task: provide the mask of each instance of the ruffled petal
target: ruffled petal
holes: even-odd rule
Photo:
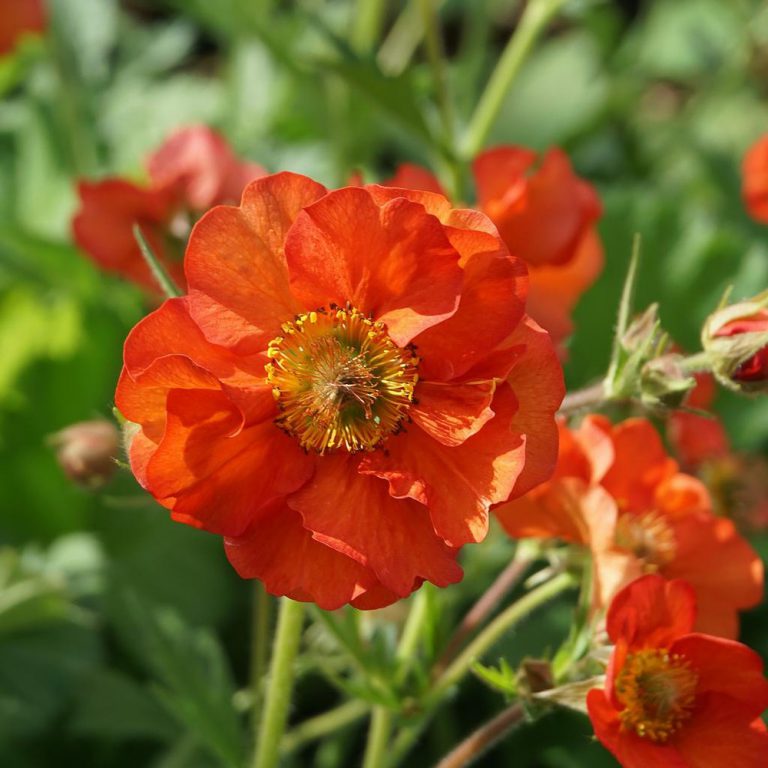
[[[256,352],[265,348],[269,340],[278,334],[282,323],[291,319],[302,309],[290,292],[283,246],[287,232],[301,210],[321,197],[326,192],[322,186],[305,177],[288,173],[279,173],[253,182],[246,188],[240,208],[222,206],[215,208],[202,217],[193,230],[187,250],[185,268],[190,291],[189,300],[190,313],[209,341],[236,349],[239,353]]]
[[[410,163],[403,163],[398,166],[393,177],[383,182],[384,186],[414,190],[421,190],[436,193],[442,195],[446,195],[436,176],[430,171],[420,166]]]
[[[662,647],[667,646],[680,636],[690,633],[695,623],[696,607],[696,598],[694,590],[688,583],[678,579],[669,581],[658,575],[648,575],[634,581],[616,595],[608,611],[606,625],[609,637],[616,643],[620,637],[625,640],[630,648],[651,646]]]
[[[456,547],[484,539],[488,528],[488,511],[491,505],[505,500],[509,495],[522,468],[525,454],[525,439],[510,427],[510,421],[518,406],[510,388],[504,385],[498,389],[492,405],[495,416],[475,435],[456,447],[446,447],[417,428],[387,441],[387,450],[370,454],[361,460],[361,471],[388,479],[392,496],[413,498],[428,506],[434,531],[449,544]]]
[[[322,457],[312,480],[289,498],[288,503],[302,514],[304,525],[312,531],[315,538],[370,568],[382,584],[400,597],[410,594],[417,579],[426,579],[439,586],[445,586],[460,580],[462,573],[455,560],[456,553],[434,533],[427,509],[410,499],[394,499],[389,495],[386,483],[368,475],[357,474],[359,459],[354,456],[335,455]]]
[[[375,203],[367,189],[349,187],[331,193],[302,212],[289,232],[285,247],[293,291],[309,307],[327,306],[332,303],[343,306],[349,303],[387,325],[389,336],[403,347],[422,331],[451,317],[457,309],[463,277],[456,252],[447,239],[443,226],[420,205],[399,197],[380,206]]]
[[[284,434],[269,420],[243,429],[243,415],[222,392],[178,389],[170,392],[167,399],[168,414],[164,436],[147,467],[147,489],[164,505],[172,509],[174,519],[228,536],[240,536],[259,511],[272,501],[298,489],[312,475],[314,460],[300,449],[296,441]]]
[[[280,500],[273,504],[239,537],[225,539],[225,550],[228,558],[242,578],[259,578],[271,594],[314,603],[324,610],[335,610],[348,603],[359,600],[374,588],[377,592],[371,596],[381,608],[383,595],[379,583],[369,569],[338,551],[314,539],[310,531],[303,527],[301,515]],[[387,592],[388,602],[394,602],[398,597]]]
[[[460,384],[449,384],[430,382],[421,382],[416,391],[417,398],[409,412],[414,422],[429,435],[439,442],[447,446],[458,446],[480,430],[495,415],[490,405],[497,385],[492,381],[474,383]]]
[[[518,358],[517,362],[508,375],[508,382],[518,402],[518,409],[512,420],[510,427],[512,431],[525,436],[525,462],[512,493],[512,498],[522,495],[551,477],[556,465],[558,450],[558,431],[555,416],[565,394],[563,374],[549,335],[527,316],[518,326],[511,339],[511,344],[525,344],[525,354]]]

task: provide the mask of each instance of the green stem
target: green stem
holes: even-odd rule
[[[386,7],[384,0],[358,0],[356,7],[357,11],[353,21],[353,25],[351,33],[351,45],[360,54],[368,54],[373,50],[379,37]]]
[[[511,628],[539,607],[574,585],[575,581],[570,573],[563,572],[527,593],[496,617],[457,657],[434,683],[432,694],[436,699],[448,689],[459,682],[469,670],[474,662],[485,654]]]
[[[523,596],[504,611],[481,632],[435,681],[425,703],[425,710],[420,720],[403,728],[389,748],[389,757],[386,764],[389,768],[397,766],[417,741],[434,713],[441,703],[445,694],[465,676],[475,661],[481,657],[508,631],[532,612],[576,583],[573,577],[568,573],[561,573],[549,581],[542,584]]]
[[[560,10],[566,0],[529,0],[522,17],[500,58],[470,121],[463,145],[463,153],[465,157],[472,158],[481,150],[501,109],[505,97],[531,50],[553,16]]]
[[[296,752],[308,743],[322,738],[345,728],[364,717],[370,711],[370,705],[364,701],[357,699],[342,704],[334,709],[312,718],[305,720],[285,735],[281,743],[281,753],[285,755]]]
[[[383,768],[385,762],[389,744],[393,712],[386,706],[375,706],[373,711],[362,768]]]
[[[304,604],[282,597],[276,634],[274,639],[268,689],[256,745],[255,755],[252,764],[253,768],[275,768],[278,762],[280,744],[286,725],[294,678],[294,664],[299,648],[305,613]]]
[[[262,687],[266,670],[268,654],[268,644],[270,633],[270,598],[261,582],[255,579],[254,584],[251,635],[252,639],[251,658],[251,684],[252,704],[251,717],[254,736],[257,736],[261,717]]]
[[[681,361],[681,367],[685,373],[693,373],[711,370],[712,365],[712,361],[709,353],[704,351],[688,356]]]
[[[407,661],[414,658],[419,643],[423,636],[423,626],[428,615],[430,598],[429,585],[424,585],[420,591],[414,596],[396,653],[396,659],[401,664],[396,682],[402,685],[408,673]],[[381,768],[387,763],[393,712],[388,708],[378,705],[373,710],[364,760],[362,768]]]
[[[440,35],[439,17],[437,11],[436,0],[419,0],[419,4],[425,33],[425,45],[434,83],[435,93],[442,124],[443,139],[447,147],[453,149],[454,120],[453,107],[449,89],[442,43]]]
[[[157,283],[167,298],[181,297],[182,293],[152,250],[138,224],[133,224],[133,234],[139,246],[142,255]]]

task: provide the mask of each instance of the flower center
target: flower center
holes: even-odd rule
[[[628,513],[621,514],[618,519],[614,536],[615,545],[619,548],[630,551],[638,558],[646,562],[646,570],[655,571],[666,565],[674,559],[676,551],[676,542],[674,533],[664,516],[652,510],[640,514]]]
[[[698,676],[683,655],[669,653],[666,649],[649,648],[628,655],[615,683],[616,696],[624,708],[619,714],[623,730],[632,731],[641,737],[664,743],[690,718],[694,707]]]
[[[302,315],[282,326],[283,335],[271,340],[268,349],[267,375],[281,413],[276,420],[277,425],[296,438],[305,449],[322,453],[335,449],[345,449],[349,452],[374,449],[390,435],[397,432],[410,407],[418,377],[417,371],[418,361],[413,347],[400,348],[388,337],[384,323],[375,322],[353,307],[340,308],[332,304],[329,310],[323,308]]]

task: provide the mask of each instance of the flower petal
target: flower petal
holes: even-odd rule
[[[417,578],[424,578],[442,587],[460,580],[462,573],[455,561],[456,552],[448,547],[433,531],[427,510],[416,502],[406,499],[394,499],[388,493],[387,484],[374,477],[357,473],[359,458],[347,455],[333,455],[320,458],[314,478],[289,498],[288,504],[301,513],[306,527],[312,530],[315,538],[370,568],[383,585],[401,597],[409,595]]]
[[[350,187],[332,192],[302,212],[288,234],[285,249],[293,290],[308,307],[350,304],[387,325],[389,335],[399,346],[404,346],[423,330],[443,321],[454,314],[458,305],[463,276],[457,253],[450,244],[439,220],[425,212],[422,206],[400,197],[380,206],[376,205],[367,189]]]
[[[475,383],[459,384],[449,384],[430,382],[421,382],[416,391],[417,398],[410,410],[410,414],[416,424],[437,441],[448,446],[459,445],[476,433],[495,415],[490,406],[496,387],[493,381]]]
[[[434,529],[449,545],[456,547],[484,539],[488,528],[488,511],[491,505],[506,500],[524,464],[525,439],[509,427],[518,404],[508,386],[501,385],[491,405],[496,415],[477,433],[456,447],[446,447],[417,428],[388,440],[387,450],[370,454],[361,460],[361,472],[370,473],[388,480],[391,494],[397,498],[410,497],[427,505]]]
[[[314,539],[310,531],[303,527],[301,515],[279,500],[271,505],[241,536],[225,539],[226,555],[242,578],[257,578],[263,581],[268,592],[277,596],[287,596],[296,600],[315,602],[323,610],[333,610],[362,597],[370,590],[380,586],[372,572],[356,561]],[[390,603],[398,598],[390,593]]]
[[[257,513],[271,501],[298,489],[312,475],[314,459],[301,451],[296,441],[283,434],[270,420],[242,429],[243,415],[222,392],[201,390],[172,390],[167,399],[168,416],[164,436],[147,467],[147,488],[163,504],[173,510],[173,518],[227,536],[241,535]]]
[[[201,218],[191,233],[185,261],[185,269],[190,290],[189,307],[192,316],[209,341],[245,352],[255,352],[264,349],[271,338],[278,334],[281,325],[302,309],[290,292],[283,246],[286,234],[300,211],[326,193],[324,188],[306,177],[288,173],[279,173],[253,182],[245,189],[240,208],[225,206],[214,208]]]
[[[669,581],[655,574],[645,576],[634,581],[616,595],[608,611],[605,625],[609,636],[615,643],[620,638],[626,640],[630,648],[650,646],[665,647],[682,635],[690,633],[695,623],[696,597],[693,588],[686,582],[678,579]]]

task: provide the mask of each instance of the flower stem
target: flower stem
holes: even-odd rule
[[[567,394],[564,399],[559,409],[558,413],[562,415],[568,415],[576,411],[587,409],[595,409],[599,407],[609,400],[605,390],[604,382],[601,381],[593,385],[587,387]]]
[[[379,37],[386,8],[386,3],[382,0],[363,0],[356,5],[356,13],[354,17],[350,40],[354,49],[361,54],[368,54],[373,50]]]
[[[536,609],[575,584],[574,578],[568,573],[562,573],[529,592],[503,611],[436,679],[425,701],[425,711],[418,721],[403,728],[391,744],[386,765],[390,768],[397,766],[415,744],[448,690],[460,681],[470,669],[472,664],[486,652],[500,639],[502,635]]]
[[[443,48],[440,33],[439,18],[436,5],[436,0],[418,0],[425,32],[425,44],[427,55],[432,72],[432,76],[438,108],[441,116],[443,139],[448,147],[453,148],[454,118],[453,107],[449,90]]]
[[[181,296],[182,292],[170,276],[151,248],[138,224],[133,224],[133,234],[145,261],[157,283],[167,298],[173,298]]]
[[[285,729],[294,679],[294,663],[298,652],[304,620],[304,604],[282,597],[276,634],[274,638],[268,688],[258,735],[255,753],[252,764],[253,768],[275,768],[278,762],[279,746]]]
[[[306,744],[343,729],[365,716],[370,711],[370,705],[363,700],[353,699],[327,712],[306,720],[298,725],[283,737],[281,744],[281,753],[285,755],[296,752]]]
[[[461,623],[447,644],[435,667],[435,671],[437,675],[444,671],[456,655],[466,639],[477,629],[494,610],[501,601],[514,587],[519,581],[535,558],[535,553],[521,542],[517,547],[514,557],[499,575],[493,583],[481,596],[464,617]]]
[[[475,660],[479,659],[486,652],[511,628],[539,607],[574,585],[575,581],[570,573],[563,572],[527,593],[505,610],[481,632],[435,681],[431,695],[438,697],[448,689],[459,682],[468,671]]]
[[[260,581],[254,580],[253,602],[251,632],[252,641],[251,654],[251,689],[252,701],[251,718],[254,735],[258,735],[258,729],[261,717],[262,687],[266,670],[268,654],[268,643],[270,632],[270,597]]]
[[[373,711],[362,768],[383,768],[389,744],[392,718],[392,711],[386,706],[375,706]]]
[[[502,106],[505,97],[532,48],[553,16],[558,12],[566,0],[529,0],[521,19],[500,58],[482,95],[469,124],[463,145],[463,155],[468,158],[474,157],[483,146]]]
[[[435,768],[462,768],[478,758],[524,718],[524,710],[520,703],[515,703],[504,710],[491,720],[472,733],[439,762]]]

